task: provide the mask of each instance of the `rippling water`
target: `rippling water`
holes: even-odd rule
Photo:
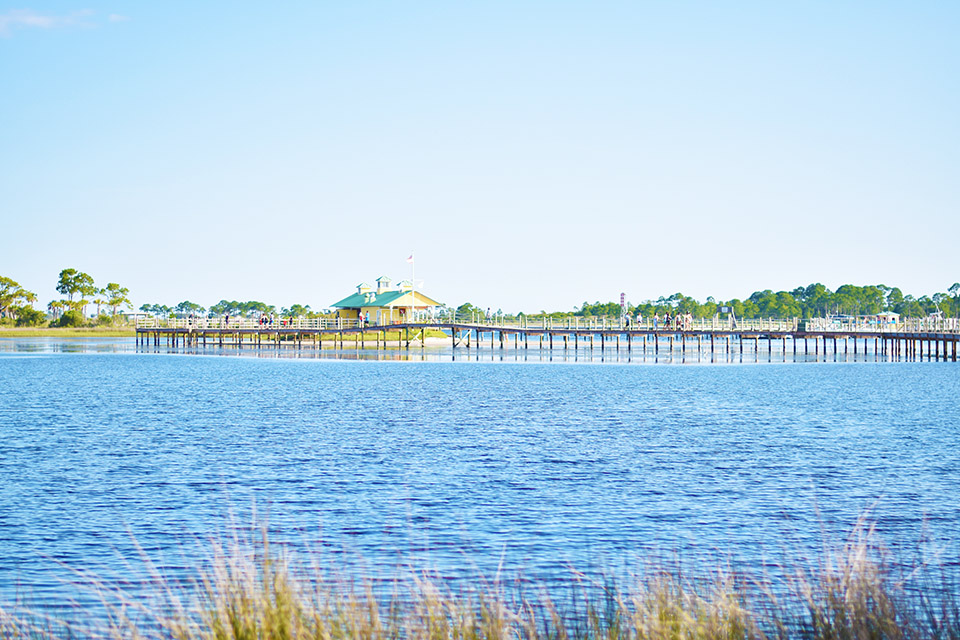
[[[279,537],[356,557],[374,570],[411,562],[449,573],[496,570],[498,563],[547,577],[570,565],[585,568],[626,567],[651,550],[681,553],[686,558],[730,556],[749,564],[782,551],[815,555],[825,532],[840,535],[868,507],[887,542],[952,546],[960,526],[960,372],[956,363],[840,363],[650,366],[612,362],[562,365],[534,359],[454,362],[442,354],[397,361],[275,357],[234,357],[166,352],[137,353],[130,341],[6,340],[0,342],[0,592],[53,593],[70,568],[92,568],[110,580],[130,576],[122,558],[136,558],[135,542],[170,565],[190,563],[189,540],[221,531],[231,512],[246,520],[255,502]]]

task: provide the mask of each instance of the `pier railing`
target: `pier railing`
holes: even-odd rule
[[[218,317],[216,318],[141,318],[137,320],[136,329],[150,329],[159,328],[163,329],[206,330],[241,330],[246,331],[259,330],[263,331],[276,330],[334,330],[355,331],[361,328],[358,320],[354,319],[306,318],[276,319],[271,321],[262,321],[257,318]]]
[[[663,330],[714,331],[721,330],[796,331],[797,320],[755,319],[731,323],[714,319],[696,319],[688,322],[678,321],[645,320],[641,322],[621,320],[617,318],[516,318],[507,320],[499,318],[477,320],[472,318],[461,318],[452,315],[432,317],[408,323],[377,324],[372,322],[363,326],[357,319],[299,318],[265,321],[254,318],[139,318],[136,325],[138,329],[237,330],[308,330],[332,330],[355,331],[361,328],[388,328],[393,324],[419,324],[427,326],[450,324],[473,327],[536,330],[582,330],[586,331],[609,330]]]
[[[960,319],[954,318],[910,318],[895,322],[879,322],[856,319],[816,318],[803,321],[806,331],[845,333],[960,333]]]
[[[668,322],[662,319],[645,318],[638,322],[634,319],[611,317],[584,317],[575,316],[562,318],[540,317],[523,317],[507,320],[496,318],[475,321],[467,319],[463,320],[456,319],[453,323],[470,326],[542,330],[623,331],[627,330],[650,331],[725,331],[730,330],[776,332],[788,332],[797,330],[799,322],[795,319],[755,319],[732,322],[726,319],[711,318],[686,320],[682,319],[672,319]]]
[[[804,320],[796,319],[743,319],[737,320],[714,318],[685,320],[681,318],[667,322],[662,319],[645,318],[641,320],[612,317],[571,317],[555,318],[547,317],[491,318],[459,317],[455,314],[426,317],[409,323],[432,326],[453,324],[464,327],[528,330],[607,331],[661,331],[791,333],[804,332],[848,334],[869,333],[960,333],[960,320],[953,318],[918,318],[886,323],[856,319],[817,318]],[[226,330],[251,331],[356,331],[362,328],[390,328],[390,324],[362,324],[356,319],[332,318],[215,318],[139,318],[136,325],[138,329]]]

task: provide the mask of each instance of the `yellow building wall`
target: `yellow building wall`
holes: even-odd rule
[[[380,324],[393,324],[403,322],[410,312],[410,309],[404,309],[402,314],[401,308],[393,307],[364,307],[360,311],[365,314],[369,313],[369,319],[371,324],[379,323]],[[378,311],[379,313],[379,322],[378,319]]]
[[[337,313],[341,319],[346,319],[344,320],[353,319],[358,319],[358,310],[354,309],[338,309]]]
[[[379,313],[379,323],[384,325],[402,323],[412,318],[415,304],[417,309],[421,310],[440,304],[417,292],[415,297],[409,293],[394,301],[397,306],[387,307],[363,307],[359,310],[346,308],[339,310],[340,318],[348,320],[354,320],[359,318],[361,314],[369,314],[370,325],[378,324],[378,311]]]

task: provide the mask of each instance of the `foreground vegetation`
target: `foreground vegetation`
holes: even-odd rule
[[[654,565],[632,581],[593,580],[573,570],[565,582],[533,584],[526,580],[481,580],[454,586],[429,573],[412,573],[388,583],[346,581],[271,544],[264,533],[257,543],[213,544],[209,560],[191,581],[172,580],[147,562],[152,579],[147,594],[135,595],[103,583],[92,586],[103,605],[53,614],[20,605],[0,610],[0,638],[141,638],[213,639],[366,638],[479,639],[483,638],[728,639],[802,638],[811,640],[928,639],[960,639],[960,597],[957,593],[957,564],[897,566],[869,529],[859,525],[847,542],[825,552],[812,567],[804,562],[781,565],[776,579],[726,568],[700,572]]]

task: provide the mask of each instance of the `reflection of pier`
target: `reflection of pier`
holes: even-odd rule
[[[798,356],[876,356],[891,360],[957,360],[957,346],[960,334],[956,329],[931,331],[905,326],[883,326],[847,328],[810,328],[796,321],[757,321],[737,328],[710,326],[709,321],[678,329],[645,326],[635,327],[602,323],[583,323],[589,326],[572,326],[571,322],[555,323],[480,324],[437,321],[364,327],[355,323],[316,320],[274,324],[245,320],[228,323],[221,320],[178,321],[167,322],[148,321],[137,325],[137,345],[206,347],[323,349],[406,349],[427,347],[428,332],[442,333],[443,338],[434,338],[435,344],[459,351],[484,350],[521,351],[568,350],[664,357],[685,356],[689,353],[711,357],[723,355],[727,358],[764,353]]]

